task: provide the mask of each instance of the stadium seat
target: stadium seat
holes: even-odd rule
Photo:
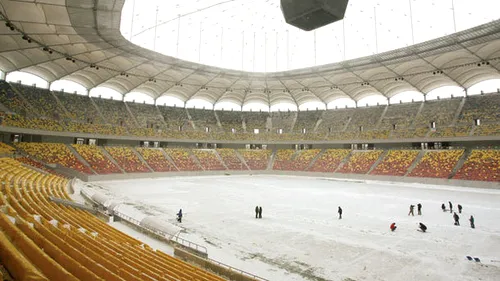
[[[173,165],[166,159],[161,150],[162,149],[154,148],[137,148],[136,150],[141,154],[144,159],[152,169],[156,172],[164,172],[177,171]]]
[[[454,179],[469,180],[485,181],[500,182],[500,150],[492,149],[474,149],[471,153],[461,168],[454,177]]]
[[[269,162],[269,158],[271,155],[271,151],[269,150],[245,150],[241,149],[237,151],[244,159],[246,163],[251,170],[266,170]]]
[[[408,176],[415,177],[440,178],[448,178],[448,177],[464,152],[464,150],[439,150],[435,151],[427,151],[421,160],[418,164]]]
[[[130,147],[105,147],[106,150],[117,163],[122,168],[128,173],[137,172],[145,173],[150,171],[147,167],[139,158]]]
[[[333,172],[337,169],[339,165],[349,154],[351,150],[343,149],[327,149],[321,155],[315,162],[308,170],[312,172]]]
[[[64,144],[54,143],[23,143],[17,143],[16,147],[32,157],[48,164],[59,164],[65,167],[69,168],[88,174],[92,174],[90,168],[81,163]]]
[[[190,154],[188,150],[182,149],[164,149],[164,150],[167,154],[174,162],[177,167],[180,171],[201,171],[202,169],[194,160]]]
[[[83,145],[73,144],[74,149],[87,161],[94,171],[95,171],[99,174],[121,173],[121,170],[113,163],[109,160],[105,154],[101,151],[99,147],[90,145]]]
[[[388,154],[384,158],[370,174],[375,175],[404,176],[412,164],[415,160],[419,153],[419,151],[415,150],[390,150]]]
[[[228,169],[231,170],[247,170],[246,166],[244,165],[238,157],[235,150],[233,149],[226,149],[222,148],[224,149],[216,149],[217,153],[220,155]]]
[[[195,149],[197,150],[192,150],[194,155],[196,156],[204,170],[226,170],[226,169],[221,162],[217,156],[214,150],[207,150]]]
[[[382,150],[376,150],[372,151],[354,151],[349,159],[349,161],[344,164],[337,172],[344,173],[366,174],[375,163],[383,152]]]

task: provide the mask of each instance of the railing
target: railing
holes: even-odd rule
[[[181,245],[189,248],[194,249],[197,251],[207,255],[208,257],[208,252],[207,248],[201,245],[189,241],[179,237],[180,236],[173,236],[171,239],[171,240],[176,242]]]
[[[173,241],[181,245],[197,251],[203,254],[208,255],[208,251],[206,247],[187,240],[179,237],[179,236],[169,233],[153,228],[144,225],[138,220],[117,211],[112,212],[120,218],[141,228],[146,230],[151,233],[159,236],[168,240]]]
[[[218,265],[219,266],[226,268],[230,270],[238,273],[242,275],[247,276],[253,279],[254,280],[269,281],[269,280],[253,274],[236,268],[213,259],[207,258],[207,260]]]

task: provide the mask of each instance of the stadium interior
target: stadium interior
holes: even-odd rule
[[[53,203],[53,197],[72,202],[71,186],[75,178],[88,182],[107,180],[177,176],[248,174],[309,175],[498,188],[500,183],[500,27],[500,20],[494,20],[440,37],[359,58],[293,69],[280,68],[278,58],[274,71],[250,71],[242,60],[240,70],[165,54],[128,38],[123,31],[122,9],[131,2],[112,0],[82,1],[22,1],[0,0],[0,157],[0,177],[2,181],[0,196],[0,280],[15,280],[267,280],[260,277],[205,260],[180,245],[178,257],[151,248],[134,238],[111,227],[98,215],[79,208]],[[18,72],[41,79],[48,85],[28,85],[10,74]],[[61,81],[77,84],[87,92],[81,94],[51,87]],[[431,98],[434,89],[457,87],[460,91]],[[494,81],[493,87],[471,93],[470,89],[486,81]],[[408,92],[418,93],[418,98],[393,102]],[[119,95],[109,98],[98,91],[104,87]],[[363,101],[374,95],[380,99],[370,105]],[[232,102],[235,108],[220,108],[217,104]],[[180,104],[166,104],[165,98],[179,100]],[[187,106],[193,100],[203,101],[200,106]],[[142,101],[129,97],[141,92]],[[334,103],[347,98],[349,105]],[[285,103],[289,108],[271,110]],[[247,109],[252,103],[260,106]]]

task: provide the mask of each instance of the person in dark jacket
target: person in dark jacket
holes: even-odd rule
[[[444,202],[441,206],[443,212],[447,211],[446,210],[446,208]]]
[[[342,213],[343,211],[341,207],[339,205],[338,209],[339,219],[342,219]]]
[[[261,220],[262,217],[262,207],[260,206],[258,211],[258,215]]]
[[[452,213],[453,206],[450,200],[449,203],[450,213]]]
[[[414,215],[414,208],[415,206],[414,205],[410,205],[410,209],[408,215],[409,217],[410,213],[413,217]]]
[[[461,214],[462,211],[462,207],[459,203],[457,206],[460,214]]]
[[[459,226],[460,226],[459,219],[459,217],[457,213],[455,211],[453,216],[455,223],[454,221],[454,225]]]
[[[421,211],[422,207],[422,204],[420,203],[417,204],[417,209],[418,215],[422,215]]]
[[[390,226],[391,231],[395,231],[397,228],[396,224],[393,222]]]
[[[473,216],[471,214],[469,221],[470,221],[470,225],[472,229],[473,228],[474,230],[475,226],[475,220]]]
[[[259,211],[259,207],[257,205],[255,208],[255,218],[258,218]]]
[[[181,208],[177,214],[177,221],[181,223],[182,223],[182,219],[183,215],[182,213],[182,209]]]
[[[419,227],[422,232],[426,232],[427,228],[424,224],[420,222],[419,225]]]

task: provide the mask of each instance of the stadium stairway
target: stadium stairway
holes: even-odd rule
[[[200,170],[205,171],[205,169],[201,162],[199,160],[196,156],[192,151],[191,149],[185,149],[188,151],[189,155],[190,158],[197,164],[200,169]],[[186,110],[187,112],[187,109]]]
[[[462,167],[466,161],[469,157],[472,151],[471,149],[465,149],[465,151],[464,152],[448,177],[448,179],[452,179]]]
[[[68,144],[65,144],[65,145],[77,159],[78,160],[86,166],[91,170],[93,174],[97,174],[97,173],[85,159],[74,149],[74,147]]]
[[[180,171],[180,170],[175,163],[172,158],[168,155],[164,149],[160,149],[160,150],[167,161],[169,161],[172,166],[178,171]]]
[[[275,148],[272,152],[272,153],[269,159],[268,165],[266,169],[267,170],[273,170],[275,159],[276,154],[277,150]]]
[[[308,171],[311,167],[313,167],[314,164],[321,156],[326,150],[327,149],[322,149],[311,161],[308,166],[304,169],[304,171]]]
[[[459,106],[456,111],[453,119],[450,125],[451,126],[456,126],[456,124],[459,118],[466,101],[466,97],[463,97]]]
[[[66,116],[70,116],[70,113],[69,112],[59,99],[54,93],[54,92],[49,90],[49,92],[56,101],[56,102],[63,111]]]
[[[336,173],[348,162],[349,162],[351,155],[352,157],[353,151],[352,149],[347,156],[341,161],[335,170],[334,173]]]
[[[368,175],[371,174],[371,173],[383,160],[388,154],[389,152],[389,150],[384,150],[382,154],[381,154],[377,160],[372,166],[366,174]]]
[[[32,115],[36,117],[40,117],[41,116],[39,112],[36,110],[35,109],[22,93],[22,91],[17,88],[14,83],[10,83],[12,89],[20,98],[27,107],[28,113],[29,111],[31,116]]]
[[[226,164],[223,159],[217,151],[217,150],[214,149],[213,152],[217,158],[226,170],[230,170]]]
[[[103,114],[101,110],[97,104],[95,102],[93,98],[94,97],[90,97],[90,100],[93,105],[98,113],[101,119],[102,121],[103,119],[104,124],[109,124],[106,120],[106,119]]]
[[[241,162],[245,166],[247,170],[251,170],[247,163],[246,162],[244,158],[238,151],[239,150],[234,149],[236,155]]]
[[[374,128],[376,130],[378,130],[382,121],[385,117],[387,110],[388,112],[389,106],[390,105],[386,105],[383,112],[382,113],[376,124]]]
[[[415,127],[417,120],[421,113],[424,107],[425,103],[426,102],[421,102],[421,104],[417,112],[414,117],[412,122],[409,126],[408,128],[411,129],[415,128]],[[425,97],[424,95],[424,99],[425,101]]]
[[[158,117],[164,128],[167,128],[168,126],[168,125],[165,121],[165,119],[157,105],[154,106]]]
[[[139,159],[150,171],[150,172],[154,172],[154,169],[152,169],[139,152],[133,147],[131,147],[132,152],[136,155]]]
[[[107,150],[100,146],[98,146],[98,148],[112,163],[118,167],[118,168],[122,173],[126,174],[126,172],[116,161],[108,152]]]
[[[469,136],[474,136],[474,133],[477,127],[478,126],[473,125],[475,126],[472,126],[472,128],[469,133]]]
[[[0,104],[0,112],[10,113],[14,113],[4,105],[1,103]]]
[[[425,152],[424,150],[420,150],[419,154],[417,156],[414,161],[410,166],[404,176],[405,177],[409,175],[417,166],[420,162],[422,158],[425,154]]]
[[[129,114],[129,115],[133,121],[135,126],[137,127],[135,128],[139,128],[142,126],[140,126],[138,121],[137,120],[136,116],[134,115],[129,107],[127,102],[123,102],[126,109]]]

